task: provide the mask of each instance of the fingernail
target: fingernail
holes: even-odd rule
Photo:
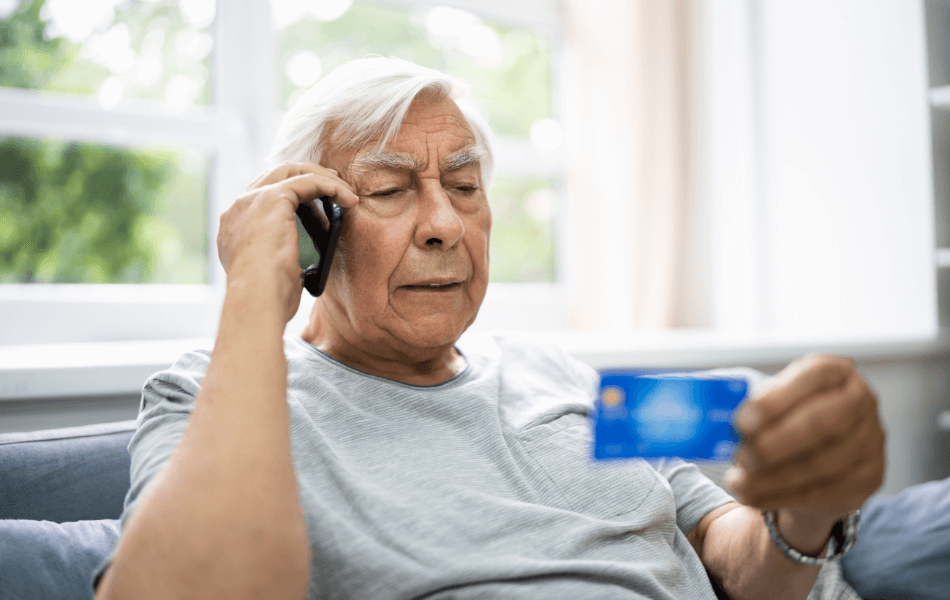
[[[743,446],[736,454],[736,461],[737,465],[747,472],[751,472],[755,470],[757,465],[757,458],[755,452],[747,446]]]
[[[754,431],[761,425],[761,414],[760,410],[753,406],[747,406],[739,413],[736,419],[736,424],[743,433],[748,434],[754,433]]]

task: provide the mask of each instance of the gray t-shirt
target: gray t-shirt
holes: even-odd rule
[[[673,460],[652,464],[639,460],[601,464],[591,462],[589,410],[599,380],[596,372],[561,351],[508,337],[475,335],[462,338],[457,347],[467,360],[467,370],[447,382],[426,388],[370,376],[340,363],[298,338],[285,338],[292,451],[312,552],[309,598],[546,599],[716,599],[703,566],[685,536],[706,513],[732,499],[689,464]],[[209,362],[209,351],[186,353],[170,369],[154,375],[145,385],[137,430],[130,444],[132,483],[122,520],[124,526],[139,494],[173,452],[184,431]]]

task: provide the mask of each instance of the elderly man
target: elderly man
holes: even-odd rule
[[[280,130],[274,156],[283,163],[262,175],[222,217],[218,245],[228,282],[214,351],[190,353],[146,383],[137,433],[131,442],[132,480],[119,544],[99,573],[98,598],[716,598],[710,577],[734,598],[806,598],[819,568],[789,558],[825,554],[833,528],[861,505],[883,478],[883,437],[875,400],[849,360],[814,356],[794,363],[758,391],[737,419],[747,440],[728,479],[741,505],[682,461],[591,465],[587,416],[597,382],[596,373],[557,350],[499,336],[458,340],[477,314],[487,287],[491,217],[486,191],[493,161],[484,126],[456,79],[402,61],[370,58],[344,66],[322,80],[291,111]],[[329,195],[343,210],[343,232],[326,288],[301,336],[281,337],[298,306],[302,288],[294,214],[298,204]],[[776,517],[771,537],[761,509]]]

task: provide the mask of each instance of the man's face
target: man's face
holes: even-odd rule
[[[474,319],[487,289],[491,214],[481,177],[480,154],[473,134],[455,103],[449,99],[427,100],[416,98],[394,140],[379,153],[375,141],[346,156],[330,153],[322,164],[335,169],[352,184],[360,198],[359,204],[345,213],[340,250],[330,275],[326,293],[335,328],[353,345],[376,354],[391,347],[401,353],[424,356],[428,351],[453,344]]]

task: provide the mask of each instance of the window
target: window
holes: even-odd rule
[[[566,329],[571,289],[574,314],[589,314],[592,329],[698,327],[727,332],[927,332],[933,329],[932,223],[924,142],[926,113],[915,104],[916,12],[894,7],[904,51],[881,54],[877,67],[865,69],[885,26],[870,13],[855,21],[832,11],[827,14],[854,43],[851,55],[840,51],[828,29],[813,32],[834,62],[825,62],[818,51],[801,52],[788,23],[807,24],[785,5],[678,3],[646,4],[487,0],[234,0],[0,0],[0,344],[210,337],[216,328],[223,276],[213,248],[219,214],[260,171],[280,115],[302,90],[345,60],[376,53],[403,57],[467,78],[497,134],[497,169],[490,195],[495,213],[490,288],[476,328]],[[670,316],[672,302],[692,299],[691,318]],[[819,77],[835,94],[805,94]],[[906,122],[873,118],[871,110],[906,117]],[[570,53],[561,34],[561,21],[571,23]],[[845,83],[863,91],[860,103],[851,101]],[[568,157],[563,124],[573,136]],[[306,295],[296,326],[308,312]]]
[[[211,66],[216,33],[214,0],[189,2],[101,0],[79,3],[62,0],[11,1],[0,4],[0,234],[0,344],[14,344],[203,336],[213,331],[215,269],[208,251],[217,199],[210,193],[223,170],[214,167],[234,140],[221,106],[215,105]]]
[[[493,297],[536,297],[550,303],[551,295],[538,292],[558,288],[560,263],[557,217],[562,185],[556,98],[557,28],[552,3],[539,0],[512,7],[500,2],[450,2],[437,5],[422,2],[249,0],[223,3],[212,0],[101,0],[79,3],[68,0],[0,1],[0,323],[0,344],[210,337],[216,328],[223,276],[213,248],[218,215],[261,169],[280,114],[300,91],[340,63],[369,54],[400,56],[468,79],[498,137],[496,177],[490,195],[497,218],[493,240],[492,289],[485,311],[491,321]]]

